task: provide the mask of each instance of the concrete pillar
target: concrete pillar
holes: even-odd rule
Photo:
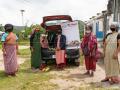
[[[118,0],[118,10],[119,16],[118,14],[119,20],[119,24],[120,22],[120,0]]]
[[[114,16],[113,21],[118,22],[118,18],[119,8],[119,0],[114,0],[114,9],[113,7]]]

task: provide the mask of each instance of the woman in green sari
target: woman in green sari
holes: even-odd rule
[[[41,54],[41,48],[40,39],[41,33],[40,32],[40,28],[36,27],[38,28],[35,28],[35,29],[31,35],[30,39],[30,43],[31,57],[31,67],[33,70],[38,69],[40,68],[38,67],[40,67],[42,63]]]

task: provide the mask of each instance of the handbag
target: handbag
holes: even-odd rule
[[[96,49],[96,53],[95,57],[97,60],[101,58],[101,52],[97,50]]]
[[[96,59],[97,60],[101,58],[101,52],[98,50],[94,49],[91,54],[91,57],[95,57]]]
[[[82,50],[84,55],[87,56],[91,55],[90,54],[90,51],[88,47],[88,44],[86,44],[83,48]]]

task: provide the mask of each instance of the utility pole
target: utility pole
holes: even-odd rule
[[[22,26],[24,26],[24,14],[25,10],[19,10],[21,11],[22,21]]]
[[[104,37],[106,36],[107,30],[107,26],[108,24],[107,19],[107,15],[108,15],[107,11],[102,11],[103,17],[103,25]]]

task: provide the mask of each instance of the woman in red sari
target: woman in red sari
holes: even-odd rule
[[[94,72],[96,69],[96,61],[97,61],[96,57],[97,45],[97,41],[96,37],[92,34],[92,26],[87,26],[86,28],[85,35],[82,41],[81,46],[85,60],[85,64],[87,72],[84,74],[87,75],[94,76]]]

